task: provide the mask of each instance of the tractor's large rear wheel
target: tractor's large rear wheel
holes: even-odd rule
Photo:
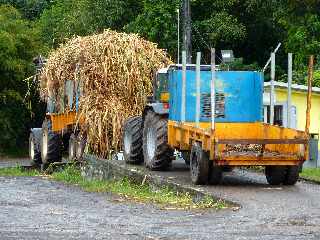
[[[123,150],[124,158],[126,163],[135,164],[139,164],[143,162],[143,147],[142,149],[143,141],[143,124],[142,117],[138,116],[139,117],[133,117],[127,120],[124,125],[123,140]]]
[[[41,147],[42,129],[40,128],[35,128],[31,130],[29,138],[29,156],[31,160],[31,164],[34,166],[41,166],[42,161],[41,156]]]
[[[191,179],[194,184],[201,185],[206,184],[208,183],[209,171],[209,158],[208,154],[204,151],[199,143],[194,143],[191,150],[190,161],[190,167]]]
[[[61,162],[62,158],[62,152],[61,150],[62,146],[62,142],[61,135],[54,133],[51,129],[51,123],[48,119],[43,122],[42,131],[41,152],[43,167],[44,168],[45,168],[51,163],[57,162]]]
[[[266,166],[265,171],[266,178],[268,183],[271,185],[278,185],[283,184],[286,178],[287,168],[284,166]]]
[[[146,115],[144,123],[143,136],[143,152],[144,160],[146,167],[152,170],[164,170],[168,168],[171,164],[173,157],[173,149],[168,145],[167,124],[167,118],[163,116],[157,114],[150,110]]]

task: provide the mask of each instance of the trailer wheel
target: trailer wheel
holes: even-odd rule
[[[75,161],[76,159],[76,135],[73,133],[72,133],[69,139],[68,154],[68,158],[70,162]]]
[[[286,176],[286,167],[282,166],[266,166],[265,171],[266,178],[268,183],[271,185],[280,185],[280,184],[284,183]]]
[[[194,184],[201,185],[205,184],[208,182],[209,166],[209,157],[207,153],[203,151],[203,150],[199,143],[194,143],[191,150],[190,163],[190,167],[191,179]]]
[[[78,133],[80,134],[77,135],[76,144],[76,160],[78,161],[82,161],[83,159],[83,153],[84,153],[87,141],[87,138],[85,134]]]
[[[181,155],[185,162],[187,166],[190,166],[190,151],[181,151]]]
[[[209,167],[209,171],[208,176],[209,174],[208,180],[210,185],[217,185],[221,182],[223,175],[224,168],[220,166],[215,166],[211,163]]]
[[[41,166],[42,161],[41,156],[41,149],[40,149],[42,133],[42,129],[40,128],[35,128],[31,130],[29,138],[29,156],[31,160],[31,164],[34,166]]]
[[[288,166],[287,168],[286,175],[284,180],[284,184],[287,185],[295,185],[299,178],[300,168],[300,166]]]
[[[167,124],[167,118],[159,115],[151,111],[149,111],[145,117],[143,133],[143,154],[144,158],[145,166],[152,170],[164,170],[168,168],[171,164],[173,157],[173,149],[168,145]]]
[[[142,118],[143,117],[140,116],[136,117],[130,118],[125,122],[124,126],[123,139],[123,150],[124,158],[126,163],[135,164],[139,164],[143,162],[143,151],[142,147],[143,143],[143,123]]]
[[[60,135],[53,132],[52,133],[51,127],[51,123],[48,119],[43,122],[42,133],[41,149],[42,163],[44,164],[43,168],[45,169],[50,163],[59,162],[61,162],[62,158],[61,148],[62,146],[62,142],[61,137]]]

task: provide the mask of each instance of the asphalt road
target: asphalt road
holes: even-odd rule
[[[211,186],[205,188],[217,195],[240,203],[243,207],[237,211],[230,210],[193,212],[160,210],[155,206],[117,201],[117,197],[107,194],[87,193],[75,186],[69,186],[39,178],[0,178],[0,239],[160,239],[309,239],[320,240],[320,185],[301,182],[292,187],[269,187],[261,174],[238,170],[225,177],[222,185],[217,187]],[[188,171],[181,163],[176,162],[172,171],[164,173],[160,172],[155,173],[180,181],[185,182],[190,181]]]

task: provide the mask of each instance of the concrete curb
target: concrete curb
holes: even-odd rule
[[[187,192],[194,196],[194,201],[199,201],[207,196],[212,196],[215,200],[220,200],[231,206],[240,207],[239,204],[234,202],[227,199],[222,199],[207,191],[206,190],[185,184],[181,184],[167,178],[156,175],[152,175],[146,170],[137,169],[134,165],[127,165],[122,161],[116,160],[112,160],[100,159],[93,155],[86,154],[84,157],[86,164],[82,168],[82,175],[87,178],[90,179],[108,180],[109,179],[122,179],[126,177],[135,182],[140,184],[142,183],[146,183],[155,188],[162,188],[166,186],[175,191],[185,193]]]
[[[310,179],[303,177],[299,177],[299,179],[306,182],[320,185],[320,181]]]

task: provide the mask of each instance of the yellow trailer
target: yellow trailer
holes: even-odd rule
[[[151,170],[164,170],[169,168],[171,162],[174,158],[173,154],[174,150],[180,151],[186,163],[190,165],[191,180],[195,184],[217,184],[221,181],[224,170],[240,166],[264,166],[268,184],[277,185],[281,184],[290,185],[297,183],[303,162],[309,158],[309,133],[311,101],[312,62],[310,62],[309,83],[309,92],[307,102],[307,119],[305,132],[285,127],[278,126],[273,122],[274,108],[273,89],[271,90],[270,103],[270,124],[263,123],[263,89],[264,81],[262,72],[242,71],[226,71],[216,70],[215,59],[215,50],[212,50],[212,65],[200,65],[201,54],[197,53],[197,65],[186,64],[186,53],[182,55],[183,65],[171,65],[166,69],[159,71],[154,83],[154,96],[146,106],[142,116],[129,119],[124,126],[124,156],[127,163],[143,163]],[[275,64],[274,59],[274,52],[271,57],[272,73],[271,87],[273,85]]]

